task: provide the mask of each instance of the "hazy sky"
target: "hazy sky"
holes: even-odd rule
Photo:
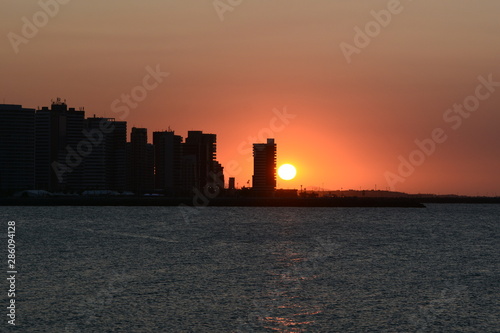
[[[500,2],[496,0],[469,1],[459,0],[350,1],[340,0],[219,0],[136,1],[126,0],[59,0],[33,1],[1,0],[0,23],[2,36],[0,43],[0,102],[33,107],[50,105],[51,98],[63,97],[70,107],[84,107],[88,115],[124,118],[130,127],[147,127],[149,132],[171,128],[184,138],[190,129],[218,134],[218,160],[226,167],[226,176],[234,176],[241,187],[252,175],[251,143],[271,135],[277,140],[279,164],[287,162],[297,165],[298,175],[294,181],[278,181],[280,187],[323,187],[331,189],[385,189],[389,187],[406,192],[500,195],[500,82]],[[138,98],[125,117],[121,95],[133,93]],[[146,76],[157,68],[170,75],[155,80]],[[50,16],[44,13],[40,3],[47,3]],[[415,139],[425,142],[419,152]],[[447,111],[456,104],[458,111]]]

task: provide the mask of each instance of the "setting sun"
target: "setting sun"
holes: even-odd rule
[[[293,179],[296,175],[296,169],[293,165],[289,164],[284,164],[279,167],[278,172],[279,177],[283,179],[284,180],[289,180]]]

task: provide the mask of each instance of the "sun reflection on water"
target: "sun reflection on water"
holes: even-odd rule
[[[271,277],[266,294],[267,298],[272,300],[273,304],[272,309],[269,309],[268,315],[260,318],[263,328],[278,332],[285,333],[308,332],[313,328],[316,322],[315,317],[323,312],[322,307],[313,305],[306,300],[312,298],[308,291],[308,284],[318,278],[314,271],[314,266],[312,262],[316,258],[310,258],[307,251],[292,250],[286,246],[284,248],[274,249],[273,254],[276,261],[273,269],[268,272]]]

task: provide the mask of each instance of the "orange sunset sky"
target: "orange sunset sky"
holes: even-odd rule
[[[342,189],[391,189],[414,193],[500,195],[500,82],[500,2],[496,0],[468,1],[404,0],[400,1],[286,0],[195,0],[98,1],[94,0],[34,1],[0,0],[0,60],[0,103],[21,104],[25,107],[48,106],[57,96],[66,99],[69,107],[85,107],[88,116],[120,117],[111,104],[143,83],[148,67],[170,73],[124,118],[130,127],[147,127],[149,132],[170,128],[185,138],[190,129],[218,134],[218,160],[226,167],[225,177],[234,176],[239,186],[245,185],[253,173],[251,143],[272,134],[278,146],[278,164],[291,163],[297,167],[297,177],[291,181],[278,180],[278,187]],[[415,162],[414,170],[402,169],[400,157]],[[415,140],[424,140],[428,154],[417,151]],[[447,111],[464,103],[474,111]],[[276,112],[286,112],[290,118],[276,119]],[[50,16],[44,12],[41,3],[48,3]],[[34,32],[25,26],[38,23]],[[434,130],[435,142],[430,143]]]

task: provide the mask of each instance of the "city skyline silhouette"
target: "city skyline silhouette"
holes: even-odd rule
[[[153,193],[174,197],[193,196],[207,188],[216,187],[217,196],[225,189],[252,189],[252,196],[275,196],[274,191],[279,188],[291,188],[289,182],[295,175],[289,178],[278,176],[278,166],[291,166],[286,163],[278,164],[274,138],[266,138],[267,143],[253,142],[253,178],[245,183],[231,174],[224,176],[224,166],[216,160],[217,135],[190,130],[185,140],[169,127],[163,131],[148,132],[147,128],[129,127],[125,121],[93,115],[87,117],[84,107],[68,107],[65,99],[58,98],[52,100],[51,107],[26,108],[21,105],[0,104],[0,117],[3,121],[2,164],[7,166],[0,178],[3,194],[29,190],[42,190],[60,193],[88,192],[93,190],[122,192],[129,191],[138,195]],[[382,197],[406,196],[408,194],[389,187],[381,188],[352,188],[328,189],[324,187],[309,186],[310,191],[322,193],[327,196],[366,196],[367,191],[378,192],[367,196]],[[415,142],[420,149],[418,157],[433,152],[443,137],[443,131],[435,131],[433,138]],[[411,159],[401,159],[398,172],[412,172],[415,168]],[[17,149],[22,152],[12,157],[10,144],[15,143],[10,136],[23,137],[23,143]],[[33,154],[32,167],[33,175],[27,170],[30,160],[24,156]],[[299,193],[295,187],[293,197],[308,189],[301,184]],[[199,147],[206,146],[206,152],[200,155],[201,151],[193,145],[196,141]],[[54,151],[45,157],[38,157],[47,149]],[[391,181],[403,177],[391,173]],[[54,116],[64,120],[64,125],[59,124],[60,120],[51,120]],[[413,194],[434,195],[444,193],[413,193]],[[32,140],[32,151],[25,149]],[[18,171],[20,158],[24,166]],[[67,132],[60,134],[60,125]],[[275,148],[267,153],[270,144]],[[229,163],[229,167],[234,167],[234,160]],[[60,146],[57,150],[47,147]],[[278,188],[278,177],[282,183]],[[28,134],[30,125],[33,133]],[[33,115],[30,120],[26,113]],[[496,197],[496,193],[488,196]],[[17,130],[6,131],[13,128]]]
[[[0,197],[6,291],[2,325],[26,332],[411,332],[498,332],[500,201],[500,0],[373,0],[369,1],[313,0],[168,0],[146,1],[58,0],[0,1]]]
[[[338,189],[389,189],[402,192],[477,195],[498,195],[500,157],[496,143],[500,140],[496,125],[500,120],[498,111],[500,74],[496,61],[500,55],[496,34],[500,27],[495,15],[500,9],[497,2],[489,0],[478,6],[465,2],[459,5],[403,1],[345,4],[322,0],[312,3],[278,1],[272,4],[256,1],[222,8],[211,3],[157,3],[138,8],[128,0],[112,4],[96,3],[96,10],[76,2],[62,2],[48,9],[36,3],[6,3],[3,19],[5,37],[0,42],[0,54],[5,65],[0,87],[0,102],[37,108],[56,96],[64,97],[72,107],[84,107],[88,113],[127,122],[129,127],[148,128],[148,134],[170,128],[181,134],[197,129],[218,134],[218,159],[226,168],[227,177],[237,177],[240,187],[252,178],[252,144],[273,137],[281,144],[277,164],[291,163],[297,167],[298,176],[286,184],[291,187]]]

